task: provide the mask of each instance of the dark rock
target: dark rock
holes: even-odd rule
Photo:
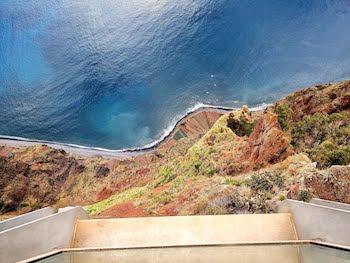
[[[109,172],[110,172],[109,168],[103,165],[102,165],[98,167],[96,171],[95,176],[97,178],[102,178],[108,176]]]

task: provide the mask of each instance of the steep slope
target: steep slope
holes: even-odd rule
[[[320,85],[296,92],[277,102],[263,111],[250,112],[247,107],[228,113],[219,110],[209,109],[198,111],[181,120],[169,137],[154,150],[137,156],[120,159],[84,158],[45,146],[14,148],[2,146],[0,150],[0,208],[3,213],[19,213],[29,211],[48,204],[57,206],[72,205],[87,205],[88,212],[97,217],[120,217],[162,215],[212,214],[274,212],[278,202],[286,198],[292,198],[306,201],[313,196],[350,204],[350,81],[344,81],[336,84]]]

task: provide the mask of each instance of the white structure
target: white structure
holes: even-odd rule
[[[69,248],[71,243],[75,224],[77,219],[88,219],[88,213],[80,207],[74,207],[67,210],[46,216],[5,230],[0,233],[0,258],[2,263],[10,262],[14,262],[49,252],[55,249],[65,248]]]
[[[1,221],[0,222],[0,232],[4,231],[11,228],[36,220],[55,213],[55,210],[51,207],[47,207],[41,209],[12,218],[7,220]]]
[[[120,250],[115,256],[121,259],[131,259],[142,254],[142,259],[146,259],[149,255],[151,262],[156,255],[158,260],[174,247],[182,247],[182,252],[201,255],[209,251],[221,251],[223,257],[233,255],[237,252],[236,259],[240,258],[244,262],[244,254],[240,255],[239,251],[247,251],[251,254],[256,252],[256,258],[264,257],[268,259],[290,256],[291,262],[298,262],[300,254],[312,259],[321,255],[322,250],[316,247],[304,251],[296,246],[277,246],[274,254],[267,257],[264,248],[258,245],[269,244],[301,244],[321,241],[326,242],[331,246],[342,246],[349,250],[350,240],[350,216],[349,205],[315,199],[308,203],[292,200],[286,200],[281,203],[277,214],[256,214],[209,216],[148,217],[135,218],[89,219],[86,211],[80,207],[68,207],[60,210],[55,214],[52,208],[47,208],[11,219],[0,223],[3,230],[0,234],[0,255],[1,263],[15,262],[45,254],[61,253],[63,251],[77,250],[81,251],[128,248],[133,248]],[[77,262],[87,262],[84,257],[91,257],[89,253],[79,253],[75,255]],[[248,247],[236,248],[235,252],[225,246],[255,244],[259,247]],[[89,258],[89,262],[100,262],[104,260],[98,252],[93,259]],[[143,248],[152,248],[154,252],[145,252]],[[201,249],[190,249],[194,246],[206,246]],[[208,246],[219,245],[221,249],[207,247]],[[111,253],[104,253],[106,260],[110,257]],[[178,262],[175,256],[172,262]],[[68,255],[67,262],[71,262]]]
[[[297,231],[299,239],[310,240],[315,240],[332,243],[340,245],[350,246],[350,211],[348,210],[339,209],[338,207],[345,208],[349,205],[333,202],[322,201],[318,200],[314,200],[310,203],[293,200],[285,200],[279,207],[279,212],[292,214]],[[326,204],[327,206],[323,205],[318,204]]]

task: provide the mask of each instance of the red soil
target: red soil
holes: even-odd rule
[[[142,207],[136,207],[132,201],[124,203],[122,203],[114,206],[104,211],[98,216],[99,218],[103,217],[110,218],[116,217],[117,218],[140,217],[150,216],[149,215],[146,210]]]

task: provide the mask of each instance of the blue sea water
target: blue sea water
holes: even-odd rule
[[[0,134],[116,149],[145,145],[161,137],[165,130],[189,109],[200,103],[235,107],[246,103],[252,106],[270,102],[298,88],[316,83],[333,81],[350,77],[350,1],[346,0],[123,0],[118,1],[106,0],[0,0]]]

